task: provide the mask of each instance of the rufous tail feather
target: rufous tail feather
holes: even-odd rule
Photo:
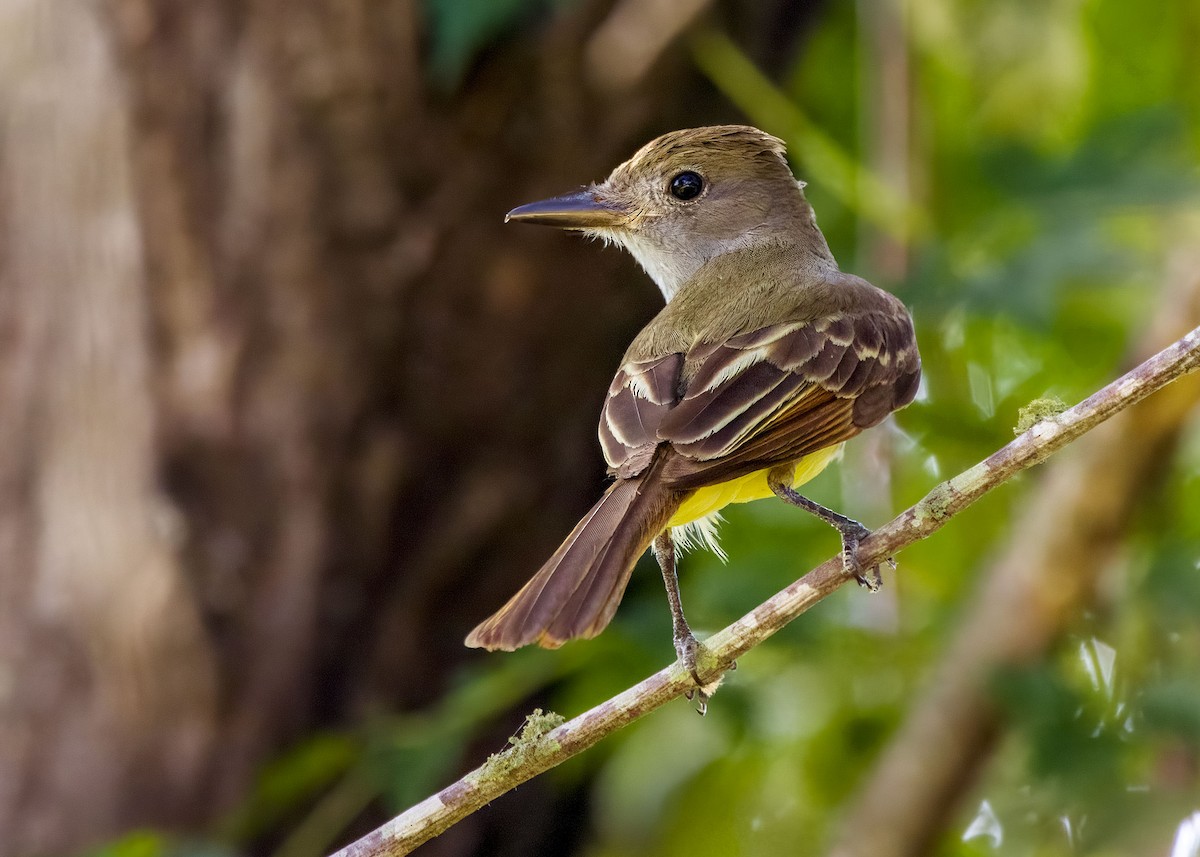
[[[511,650],[533,643],[553,649],[572,639],[595,637],[609,624],[624,593],[634,565],[664,527],[687,494],[662,487],[652,466],[641,478],[617,481],[584,517],[548,561],[502,608],[475,628],[466,639],[466,646],[490,649]]]

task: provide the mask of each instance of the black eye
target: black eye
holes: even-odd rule
[[[687,201],[693,199],[699,195],[703,189],[704,182],[700,175],[691,171],[686,171],[678,174],[671,179],[670,186],[670,192],[676,198],[682,201]]]

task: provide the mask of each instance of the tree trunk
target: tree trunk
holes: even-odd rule
[[[186,813],[216,733],[216,666],[178,550],[181,526],[160,485],[156,437],[162,427],[157,405],[142,242],[127,151],[131,130],[119,76],[93,10],[79,4],[22,0],[0,5],[0,34],[16,49],[0,60],[0,122],[0,333],[4,357],[0,367],[0,611],[0,722],[0,854],[44,853],[79,844],[150,800],[155,818],[174,823]]]
[[[211,820],[243,796],[258,765],[307,727],[346,721],[366,706],[400,709],[429,703],[464,652],[460,639],[534,569],[598,492],[603,476],[593,434],[601,396],[624,344],[657,303],[628,260],[548,234],[502,227],[507,208],[599,177],[653,132],[698,122],[685,97],[696,85],[668,58],[651,93],[625,93],[600,106],[582,79],[583,44],[608,4],[582,2],[494,51],[454,95],[427,86],[421,61],[426,25],[413,1],[2,0],[0,18],[0,99],[0,857],[60,853],[93,844],[135,825],[189,827]]]

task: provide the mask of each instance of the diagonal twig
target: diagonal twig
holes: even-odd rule
[[[1081,613],[1101,593],[1099,584],[1119,563],[1136,515],[1162,486],[1165,468],[1194,414],[1200,413],[1200,372],[1127,409],[1075,445],[1069,460],[1056,461],[1033,494],[1022,501],[1004,548],[993,553],[971,599],[964,605],[955,631],[946,635],[926,680],[912,694],[913,703],[845,809],[826,853],[831,857],[917,857],[937,851],[937,842],[966,804],[997,751],[1012,714],[997,700],[993,679],[997,673],[1044,661]],[[1145,355],[1200,322],[1200,250],[1187,240],[1172,254],[1169,279],[1135,353]]]
[[[569,721],[548,729],[531,719],[520,740],[456,782],[339,851],[332,857],[396,857],[407,853],[507,791],[588,748],[625,725],[694,688],[693,678],[678,662]],[[953,516],[1014,475],[1042,461],[1121,410],[1141,400],[1177,378],[1200,367],[1200,327],[1196,329],[1074,407],[1038,423],[986,459],[935,488],[919,502],[860,542],[859,559],[868,568],[942,528]],[[752,649],[846,582],[840,555],[821,564],[734,623],[704,641],[700,669],[703,679],[715,681],[740,656]]]

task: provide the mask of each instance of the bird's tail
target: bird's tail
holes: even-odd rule
[[[595,637],[607,626],[619,604],[636,561],[666,525],[686,495],[663,487],[652,466],[641,478],[618,480],[585,516],[540,570],[498,611],[475,628],[466,639],[466,646],[508,651],[532,643],[554,649],[570,639]]]

